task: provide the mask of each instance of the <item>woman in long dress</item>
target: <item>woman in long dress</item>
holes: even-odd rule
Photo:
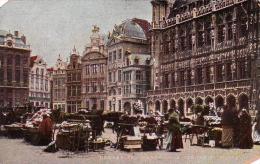
[[[222,126],[222,137],[221,141],[222,143],[222,147],[227,148],[233,147],[234,145],[233,146],[234,129],[233,130],[234,124],[234,116],[235,118],[233,110],[230,108],[229,110],[226,105],[224,108],[224,110],[222,114],[222,118],[221,122]]]
[[[183,148],[182,135],[180,128],[179,117],[176,111],[172,109],[170,109],[169,112],[169,120],[167,128],[168,128],[167,143],[166,149],[169,151],[176,151],[178,149]]]
[[[243,109],[241,113],[239,121],[240,121],[239,124],[240,129],[239,140],[239,148],[244,149],[251,149],[253,146],[252,134],[251,117],[248,112],[244,109]]]

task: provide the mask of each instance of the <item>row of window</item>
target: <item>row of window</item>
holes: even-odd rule
[[[50,94],[48,93],[40,93],[34,92],[30,92],[30,96],[32,97],[45,98],[50,98]]]
[[[176,71],[178,72],[166,73],[164,74],[162,80],[163,80],[162,84],[163,88],[167,88],[187,85],[187,86],[195,84],[211,83],[213,82],[213,78],[215,78],[216,82],[219,82],[235,80],[250,78],[251,76],[251,63],[244,60],[240,60],[235,64],[231,64],[233,63],[229,62],[225,64],[221,63],[217,64],[216,65],[214,69],[215,73],[212,72],[211,68],[209,65],[203,66],[199,66],[194,69],[194,78],[192,78],[192,70],[190,69],[182,70]],[[216,77],[211,76],[214,74],[215,76]]]
[[[102,82],[97,83],[99,82],[91,82],[89,86],[88,84],[86,87],[86,93],[89,93],[102,92],[105,90],[104,85]]]
[[[115,50],[111,52],[109,52],[109,56],[108,59],[109,63],[115,62],[118,58],[118,60],[122,59],[122,49],[120,49],[116,51],[117,50]]]
[[[135,80],[139,81],[140,80],[145,80],[145,78],[144,73],[146,73],[146,77],[147,76],[146,78],[150,78],[149,77],[149,72],[144,72],[145,71],[137,70],[135,71],[124,71],[123,74],[123,80],[126,81],[131,81],[132,79],[132,72],[135,72]],[[121,70],[118,70],[117,73],[118,76],[116,80],[116,72],[109,72],[108,76],[109,82],[121,82],[122,78],[121,76],[122,72]]]
[[[164,51],[166,54],[172,52],[172,53],[176,52],[176,44],[179,51],[180,50],[191,50],[192,48],[192,44],[196,42],[198,47],[202,47],[204,45],[211,45],[211,38],[216,38],[217,43],[221,43],[224,41],[228,41],[234,39],[232,38],[236,39],[236,37],[243,37],[247,36],[248,28],[247,18],[246,15],[241,14],[239,18],[239,24],[236,24],[232,19],[232,15],[230,13],[229,15],[225,17],[225,20],[221,18],[225,16],[218,15],[217,18],[217,25],[215,29],[211,27],[212,22],[211,21],[211,17],[204,17],[195,24],[196,26],[196,34],[194,39],[193,36],[192,32],[193,24],[190,22],[186,23],[175,29],[170,29],[171,31],[166,32],[163,36],[163,40],[161,43],[161,51]],[[176,40],[176,33],[178,33],[178,37]],[[214,36],[215,34],[215,30],[216,32],[216,36]]]
[[[16,79],[13,79],[13,70],[12,69],[8,69],[6,70],[7,76],[7,81],[8,83],[12,83],[14,81],[18,83],[20,83],[22,79],[20,79],[23,78],[23,82],[26,84],[28,81],[28,73],[26,69],[23,70],[23,74],[21,78],[21,74],[20,75],[21,71],[19,70],[15,70],[14,72],[15,76],[14,77]],[[2,70],[0,66],[0,80],[2,83],[5,79],[4,78],[4,70],[3,68]]]
[[[67,97],[71,97],[80,96],[81,94],[81,86],[68,86],[67,89]]]
[[[105,64],[90,64],[92,65],[87,65],[86,68],[86,75],[95,74],[100,73],[104,73],[105,71]]]
[[[81,81],[81,73],[77,72],[79,73],[68,73],[67,76],[67,82],[80,81]]]

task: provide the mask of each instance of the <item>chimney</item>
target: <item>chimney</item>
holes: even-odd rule
[[[19,36],[19,32],[18,31],[14,31],[14,34],[17,38]]]
[[[25,45],[26,43],[26,38],[23,34],[21,37],[21,41],[22,40]]]

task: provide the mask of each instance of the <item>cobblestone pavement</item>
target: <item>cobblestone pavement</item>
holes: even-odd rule
[[[79,153],[75,154],[71,152],[63,151],[59,151],[55,153],[46,153],[42,151],[45,147],[33,146],[28,144],[21,139],[14,139],[0,138],[0,164],[46,164],[44,163],[53,164],[85,164],[89,163],[102,164],[154,164],[166,163],[187,164],[245,164],[250,163],[260,158],[260,145],[255,145],[253,149],[229,149],[213,148],[194,146],[189,146],[188,142],[184,144],[184,149],[181,149],[180,152],[166,152],[165,150],[161,150],[145,152],[126,152],[112,149],[108,147],[103,151],[86,153]],[[107,130],[103,137],[115,139],[115,134],[112,134],[110,130]]]

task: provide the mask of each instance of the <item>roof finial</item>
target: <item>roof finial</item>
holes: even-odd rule
[[[93,32],[94,33],[98,33],[100,29],[97,25],[93,25],[92,33]]]
[[[76,53],[76,48],[74,44],[73,53]]]

